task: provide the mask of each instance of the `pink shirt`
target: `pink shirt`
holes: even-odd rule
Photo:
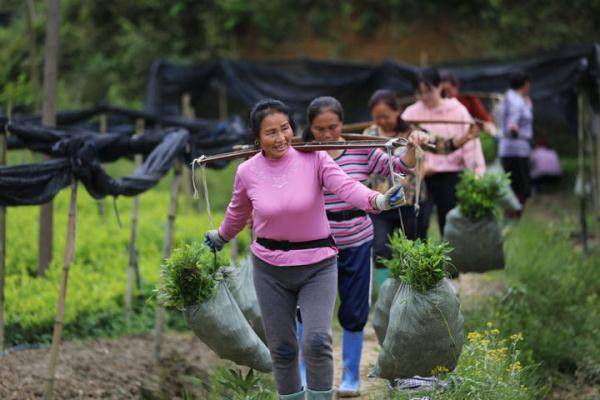
[[[533,179],[543,176],[562,176],[562,171],[558,154],[554,150],[544,147],[535,147],[530,156],[531,166],[531,172],[530,174]]]
[[[324,189],[336,194],[343,200],[357,208],[372,212],[371,199],[378,194],[350,177],[333,161],[326,152],[299,152],[291,147],[281,159],[272,160],[259,153],[239,166],[236,174],[232,198],[218,233],[228,241],[243,229],[249,216],[253,214],[253,224],[257,237],[295,242],[315,240],[325,238],[332,234],[325,212]],[[254,242],[251,246],[252,253],[262,260],[270,264],[280,266],[294,266],[312,264],[336,255],[338,250],[334,247],[284,251],[278,250],[272,251]]]
[[[481,143],[479,139],[475,139],[468,142],[459,149],[449,154],[443,155],[436,154],[429,152],[425,152],[425,157],[426,169],[433,173],[448,172],[458,172],[467,168],[475,170],[475,172],[482,176],[485,171],[485,163]],[[435,108],[431,109],[427,107],[420,101],[406,108],[401,117],[406,120],[439,120],[462,121],[471,121],[472,119],[466,108],[456,99],[453,98],[451,99],[441,99],[441,105]],[[451,138],[463,136],[469,129],[469,124],[432,124],[422,123],[420,126],[438,136],[446,138]]]

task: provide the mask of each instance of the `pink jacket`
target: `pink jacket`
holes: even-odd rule
[[[232,198],[218,233],[225,239],[229,240],[239,233],[244,227],[248,218],[252,213],[254,227],[257,237],[296,242],[327,238],[331,233],[330,226],[326,216],[324,200],[324,189],[337,195],[343,200],[357,208],[372,212],[371,199],[378,194],[350,177],[333,161],[326,152],[299,152],[291,147],[282,158],[277,160],[268,159],[260,153],[240,165],[236,174]],[[336,255],[338,251],[335,247],[285,251],[267,249],[255,242],[251,246],[252,253],[267,263],[279,266],[295,266],[312,264]]]
[[[458,172],[467,168],[475,170],[475,172],[482,176],[485,171],[485,163],[481,143],[479,139],[475,139],[468,142],[462,147],[450,154],[444,155],[440,155],[429,152],[425,152],[425,157],[426,169],[432,173],[449,172]],[[442,99],[441,105],[433,109],[428,108],[420,101],[406,108],[401,117],[406,120],[436,120],[469,121],[472,119],[465,107],[456,98],[450,99]],[[469,124],[432,124],[422,123],[420,126],[440,137],[451,138],[462,136],[469,130]]]

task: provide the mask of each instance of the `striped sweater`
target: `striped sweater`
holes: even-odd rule
[[[389,176],[389,157],[385,152],[379,149],[347,149],[341,155],[334,159],[344,172],[354,179],[365,184],[371,174],[378,174],[384,176]],[[331,231],[336,243],[340,249],[359,246],[373,239],[373,229],[371,220],[368,216],[364,215],[349,220],[341,221],[335,221],[329,220]],[[324,191],[326,212],[336,212],[354,210],[355,208],[331,192]],[[412,173],[412,170],[404,165],[401,160],[401,156],[394,156],[391,161],[395,172]]]

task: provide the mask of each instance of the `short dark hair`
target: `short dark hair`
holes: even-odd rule
[[[395,111],[399,111],[400,107],[397,97],[394,91],[387,89],[379,89],[373,93],[369,100],[368,104],[368,108],[372,111],[375,106],[381,103],[385,104],[391,109]]]
[[[459,87],[460,82],[456,75],[449,71],[444,71],[440,73],[440,81],[443,82],[447,82],[451,83],[454,87]]]
[[[519,70],[514,72],[510,74],[509,79],[509,87],[512,89],[519,89],[526,85],[526,84],[530,82],[530,78],[528,74],[524,71],[523,70]]]
[[[257,102],[253,107],[250,113],[249,122],[251,132],[255,140],[258,140],[260,135],[260,130],[262,122],[266,116],[276,113],[281,113],[287,116],[290,126],[295,133],[296,126],[292,117],[292,111],[286,104],[279,100],[273,99],[264,99]]]
[[[310,128],[315,118],[326,111],[330,111],[337,115],[343,124],[344,114],[342,105],[336,98],[329,96],[321,96],[313,99],[307,108],[306,115],[307,124],[302,135],[304,141],[310,141],[315,139]]]
[[[417,74],[414,87],[414,90],[417,91],[421,83],[430,88],[433,87],[437,87],[440,85],[441,79],[438,68],[428,67],[424,68]]]

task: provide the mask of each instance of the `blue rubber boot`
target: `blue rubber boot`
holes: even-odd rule
[[[301,322],[297,321],[297,332],[298,340],[299,356],[299,360],[300,364],[299,367],[302,387],[306,388],[307,386],[306,373],[306,366],[303,359],[302,344],[302,338],[303,326]]]
[[[333,399],[334,390],[332,389],[328,391],[315,391],[308,389],[307,390],[307,400],[328,400]]]
[[[343,370],[342,381],[337,392],[339,397],[356,397],[360,396],[360,364],[364,335],[364,331],[354,332],[344,330],[342,342]]]

